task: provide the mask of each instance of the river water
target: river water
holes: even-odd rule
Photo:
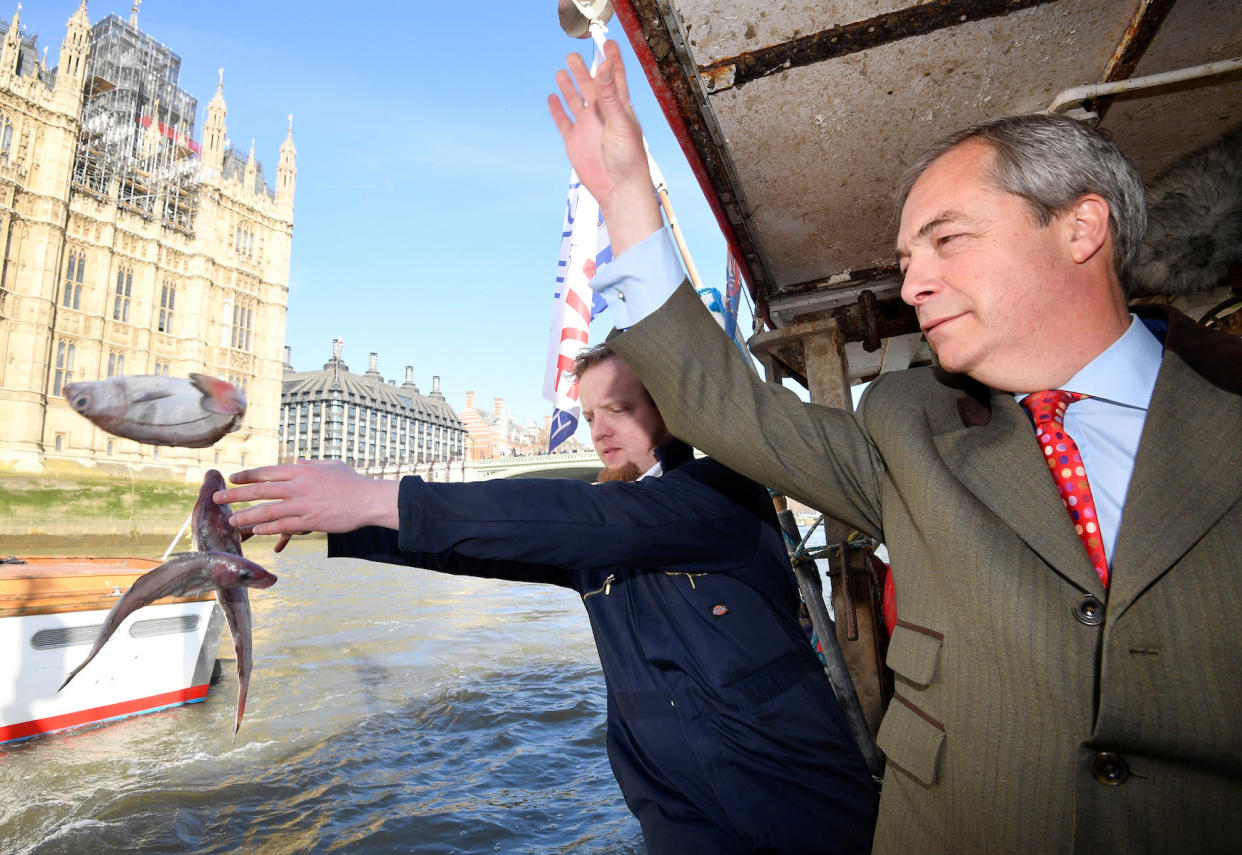
[[[642,853],[640,827],[625,806],[605,758],[605,688],[586,616],[576,593],[547,586],[495,582],[353,560],[324,558],[324,540],[296,540],[280,555],[265,542],[248,544],[247,554],[281,577],[271,589],[253,592],[255,664],[246,714],[236,741],[231,738],[237,679],[231,658],[205,702],[0,747],[0,851],[7,853],[272,853]],[[220,656],[233,656],[227,639]]]

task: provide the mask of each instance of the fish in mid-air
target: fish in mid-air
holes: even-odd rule
[[[229,553],[241,556],[241,534],[229,521],[231,510],[229,505],[217,505],[212,499],[213,493],[226,488],[225,480],[219,471],[211,469],[205,475],[198,499],[193,510],[191,527],[195,547],[202,551]],[[217,588],[216,596],[226,617],[234,643],[237,664],[238,686],[234,734],[238,731],[245,709],[253,660],[251,611],[246,587]]]
[[[225,381],[195,372],[188,379],[156,375],[123,375],[97,381],[85,381],[65,384],[64,393],[72,408],[108,433],[149,444],[194,448],[209,447],[228,432],[239,429],[246,409],[246,401],[242,392]]]
[[[136,610],[163,597],[191,597],[213,590],[250,587],[267,588],[276,582],[276,577],[260,566],[238,555],[225,552],[188,552],[175,555],[168,561],[151,570],[136,580],[110,611],[91,650],[84,661],[66,677],[60,688],[64,688],[97,654],[125,619]]]

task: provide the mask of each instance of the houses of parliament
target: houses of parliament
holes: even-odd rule
[[[276,460],[296,171],[292,119],[271,179],[251,148],[246,154],[228,145],[223,77],[207,106],[201,133],[196,127],[197,99],[179,86],[181,57],[137,27],[137,11],[127,20],[112,14],[91,25],[84,1],[68,19],[56,66],[50,70],[20,26],[20,4],[4,32],[0,55],[0,354],[0,471],[23,472],[126,469],[194,477],[208,466],[235,467]],[[250,406],[242,428],[207,449],[159,448],[108,435],[72,410],[61,392],[66,383],[125,374],[163,374],[185,377],[193,371],[227,379],[245,392]]]

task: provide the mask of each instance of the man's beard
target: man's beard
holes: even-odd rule
[[[614,481],[624,481],[626,482],[635,481],[642,477],[644,471],[640,470],[636,464],[632,462],[627,462],[618,467],[605,467],[599,474],[597,481],[599,483]]]

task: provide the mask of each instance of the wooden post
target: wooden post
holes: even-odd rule
[[[825,543],[842,543],[839,555],[833,560],[830,574],[833,611],[836,616],[829,630],[836,640],[850,677],[857,703],[871,735],[877,733],[884,712],[879,641],[876,635],[870,571],[861,554],[855,555],[843,544],[851,529],[844,524],[825,517]],[[803,366],[812,403],[853,410],[843,336],[835,319],[827,318],[788,326],[751,337],[750,346],[765,367],[769,382],[779,382],[785,371],[782,361]],[[817,577],[811,585],[801,578],[805,571],[795,567],[805,597],[809,591],[813,597],[822,587]],[[809,605],[819,638],[824,639],[828,627],[822,630],[818,624],[827,619],[826,612],[817,622],[814,608]]]

